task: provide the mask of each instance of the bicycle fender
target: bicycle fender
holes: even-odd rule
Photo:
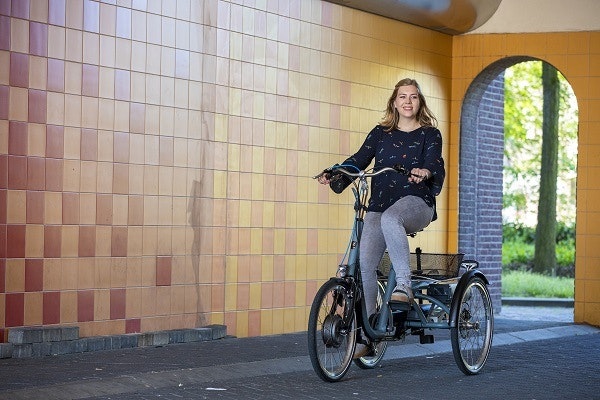
[[[461,277],[454,292],[450,309],[449,324],[451,328],[456,327],[457,315],[459,311],[460,301],[460,296],[465,290],[468,283],[473,277],[477,277],[481,278],[486,285],[489,285],[489,282],[485,275],[480,271],[476,269],[472,269],[464,273]]]

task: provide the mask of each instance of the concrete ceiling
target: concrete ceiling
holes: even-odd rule
[[[453,35],[469,33],[499,33],[589,31],[600,30],[600,0],[514,0],[327,0],[331,2]]]

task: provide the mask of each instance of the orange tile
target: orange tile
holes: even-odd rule
[[[91,289],[95,287],[95,266],[96,262],[95,258],[88,257],[86,258],[78,258],[77,283],[77,289]]]
[[[30,224],[26,226],[25,243],[25,257],[30,258],[42,258],[44,255],[44,225],[34,225]]]
[[[64,324],[65,323],[74,323],[78,321],[78,292],[74,291],[62,291],[60,298],[60,322]],[[80,337],[83,337],[84,332],[80,332]],[[83,325],[79,325],[80,327]]]
[[[78,257],[79,237],[79,226],[62,226],[61,252],[61,257]]]
[[[40,292],[33,293],[25,293],[24,298],[24,319],[23,321],[24,325],[41,325],[43,318],[43,294]]]
[[[61,281],[62,289],[71,290],[76,290],[78,287],[78,282],[79,262],[77,258],[62,259],[61,272]]]
[[[45,259],[43,266],[43,287],[45,291],[62,290],[61,275],[61,259]]]

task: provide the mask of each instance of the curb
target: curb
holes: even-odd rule
[[[574,308],[574,299],[568,298],[546,298],[524,297],[502,297],[502,305],[511,306],[541,307],[557,307]]]
[[[79,338],[79,327],[54,327],[14,328],[9,331],[8,343],[0,343],[0,358],[22,358],[37,357],[108,350],[153,346],[162,346],[170,344],[217,340],[224,338],[227,334],[227,327],[223,325],[210,325],[206,327],[183,329],[105,336],[98,336]]]

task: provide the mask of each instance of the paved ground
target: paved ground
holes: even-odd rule
[[[332,384],[322,382],[313,372],[307,354],[305,333],[239,339],[231,338],[213,341],[39,358],[0,360],[0,399],[315,399],[454,399],[458,398],[489,399],[600,399],[600,338],[600,329],[572,323],[573,310],[569,308],[520,307],[504,306],[502,313],[496,316],[493,348],[484,370],[477,376],[464,376],[454,363],[447,331],[435,331],[436,343],[428,345],[418,345],[418,338],[410,337],[403,343],[391,343],[380,367],[373,370],[361,370],[353,365],[343,381]]]

